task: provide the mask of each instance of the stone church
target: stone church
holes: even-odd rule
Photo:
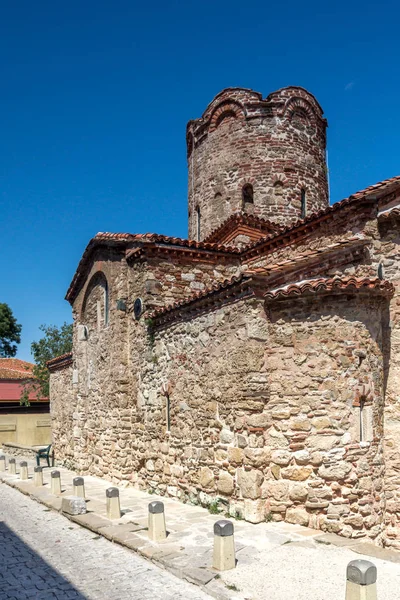
[[[216,95],[201,117],[187,123],[189,239],[154,234],[98,233],[86,247],[66,295],[72,307],[74,324],[73,352],[50,361],[53,438],[56,461],[83,474],[91,474],[206,506],[215,502],[231,516],[254,522],[283,520],[400,549],[400,293],[400,175],[373,185],[329,206],[326,157],[326,120],[316,98],[301,87],[286,87],[265,97],[250,89],[228,88]]]

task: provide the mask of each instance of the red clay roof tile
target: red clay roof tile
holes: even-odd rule
[[[388,296],[393,295],[394,287],[392,283],[388,281],[375,278],[337,277],[331,278],[320,278],[293,283],[287,285],[265,293],[264,298],[267,300],[283,299],[295,297],[302,295],[311,295],[323,292],[349,291],[377,292],[383,295]]]

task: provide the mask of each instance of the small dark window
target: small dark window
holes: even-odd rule
[[[167,393],[166,398],[166,428],[167,432],[170,432],[171,427],[170,408],[170,397]]]
[[[108,285],[107,281],[105,281],[104,286],[104,324],[106,327],[109,323],[109,294]]]
[[[303,219],[305,218],[307,213],[306,198],[306,193],[305,189],[302,189],[301,192],[301,218]]]
[[[198,207],[196,207],[196,231],[197,241],[200,241],[201,231],[201,219],[200,208]]]
[[[251,184],[247,184],[243,186],[242,193],[242,197],[243,207],[247,204],[254,204],[254,194],[253,187]]]

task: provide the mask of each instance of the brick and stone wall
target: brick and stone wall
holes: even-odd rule
[[[137,480],[159,491],[206,504],[221,495],[231,512],[254,522],[270,518],[303,524],[353,537],[379,537],[382,531],[383,486],[382,426],[383,406],[383,362],[381,320],[385,306],[380,302],[346,297],[311,305],[299,303],[272,309],[269,324],[260,300],[244,301],[175,325],[156,333],[151,360],[143,371],[142,395],[150,400],[143,405],[145,430],[150,434],[150,448],[143,445],[144,461]],[[367,385],[373,388],[374,404],[365,405],[364,442],[360,443],[359,408],[356,404],[357,391]],[[167,433],[167,399],[161,392],[163,382],[168,387],[171,425]]]
[[[189,184],[189,238],[202,240],[207,236],[234,212],[241,210],[286,225],[301,218],[301,200],[304,189],[307,214],[325,208],[328,204],[327,172],[325,156],[326,138],[326,122],[322,115],[322,109],[312,95],[302,88],[290,87],[272,93],[265,99],[255,91],[238,88],[229,88],[216,96],[200,119],[188,122],[187,135]],[[246,184],[253,187],[253,203],[243,202],[243,188]],[[200,236],[198,236],[198,211],[200,215]]]

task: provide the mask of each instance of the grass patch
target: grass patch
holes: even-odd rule
[[[210,513],[211,514],[219,514],[220,512],[219,508],[219,504],[217,500],[214,501],[209,504],[208,509]]]
[[[234,591],[240,591],[238,587],[234,584],[225,584],[227,588],[228,589]]]
[[[273,520],[273,516],[271,512],[269,512],[266,516],[266,522],[271,522]]]

